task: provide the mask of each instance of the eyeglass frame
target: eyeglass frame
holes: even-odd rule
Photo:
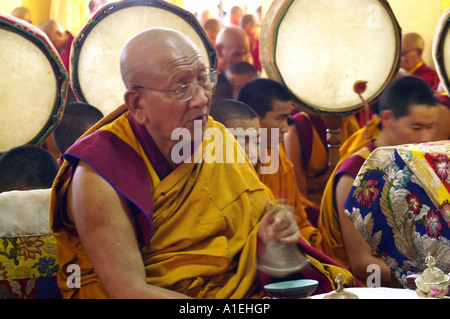
[[[182,90],[187,87],[192,86],[192,87],[196,86],[200,86],[202,89],[207,90],[211,90],[217,85],[219,74],[215,69],[209,68],[209,74],[205,75],[209,80],[211,84],[211,88],[206,89],[201,85],[200,85],[199,81],[191,82],[180,86],[177,90],[173,91],[167,90],[163,90],[150,88],[138,85],[134,85],[130,88],[135,89],[141,89],[159,92],[171,94],[175,95],[176,98],[178,100],[181,102],[185,102],[191,100],[195,93],[195,89],[192,89],[192,95],[187,98],[181,99],[177,97],[176,96],[176,95],[180,93],[180,90]]]

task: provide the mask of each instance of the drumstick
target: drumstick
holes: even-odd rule
[[[367,85],[367,81],[363,81],[361,80],[354,83],[354,90],[358,95],[363,102],[364,104],[365,113],[366,133],[366,140],[368,140],[368,133],[369,113],[369,106],[367,102],[363,97],[362,94],[366,89]]]

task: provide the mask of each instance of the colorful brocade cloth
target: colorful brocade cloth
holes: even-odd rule
[[[421,272],[426,268],[425,258],[431,254],[436,260],[436,266],[446,273],[450,272],[450,174],[449,169],[450,141],[439,142],[379,148],[372,152],[363,165],[354,183],[345,205],[346,213],[364,238],[381,257],[404,286],[408,275]]]
[[[56,278],[58,270],[56,240],[50,233],[48,214],[49,206],[50,188],[40,190],[14,191],[0,193],[0,299],[61,299],[61,293],[58,287]]]

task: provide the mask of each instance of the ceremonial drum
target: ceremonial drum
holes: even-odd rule
[[[68,75],[56,50],[46,35],[38,28],[28,23],[9,15],[0,13],[0,114],[0,154],[4,153],[13,148],[27,144],[42,144],[58,123],[61,117],[67,95]]]
[[[216,52],[197,20],[192,14],[180,8],[163,1],[136,0],[115,2],[102,7],[88,22],[76,37],[73,43],[71,58],[71,75],[73,91],[79,100],[90,104],[101,110],[105,115],[124,103],[123,97],[125,89],[120,73],[119,59],[122,48],[129,39],[140,32],[153,27],[165,27],[177,30],[185,34],[197,45],[207,66],[215,68],[216,60]]]
[[[386,1],[362,0],[342,0],[338,1],[320,0],[281,0],[274,2],[263,20],[260,43],[260,56],[263,68],[269,77],[286,85],[293,95],[296,104],[315,113],[344,116],[359,112],[364,106],[363,100],[369,103],[377,99],[385,87],[389,83],[400,67],[401,45],[401,30],[391,9]],[[367,81],[362,97],[355,93],[354,86],[357,81]]]
[[[438,142],[390,147],[381,147],[372,152],[361,168],[355,180],[344,207],[346,213],[365,240],[378,254],[396,276],[402,284],[406,285],[406,276],[420,273],[427,267],[426,259],[429,255],[435,258],[436,266],[446,273],[450,273],[450,175],[449,171],[450,157],[450,141],[445,141]]]
[[[436,69],[437,72],[447,94],[449,94],[450,81],[448,73],[448,70],[450,70],[450,36],[448,32],[450,24],[449,17],[450,19],[450,8],[443,13],[437,26],[434,38],[433,45],[433,57]]]

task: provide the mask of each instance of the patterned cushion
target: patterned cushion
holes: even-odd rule
[[[0,299],[50,299],[61,298],[61,294],[56,282],[58,267],[56,255],[56,240],[50,233],[48,218],[50,190],[35,190],[31,191],[13,191],[0,194]]]
[[[430,253],[436,260],[436,266],[446,273],[450,272],[450,173],[449,169],[450,147],[450,140],[432,143],[378,148],[371,154],[362,167],[355,181],[345,204],[346,213],[364,238],[381,257],[404,286],[406,286],[406,276],[423,271],[426,267],[425,259]]]
[[[56,241],[54,237],[50,235],[41,236],[19,237],[0,239],[0,299],[33,299],[62,298],[56,283],[56,275],[58,271],[58,265],[56,259]]]

